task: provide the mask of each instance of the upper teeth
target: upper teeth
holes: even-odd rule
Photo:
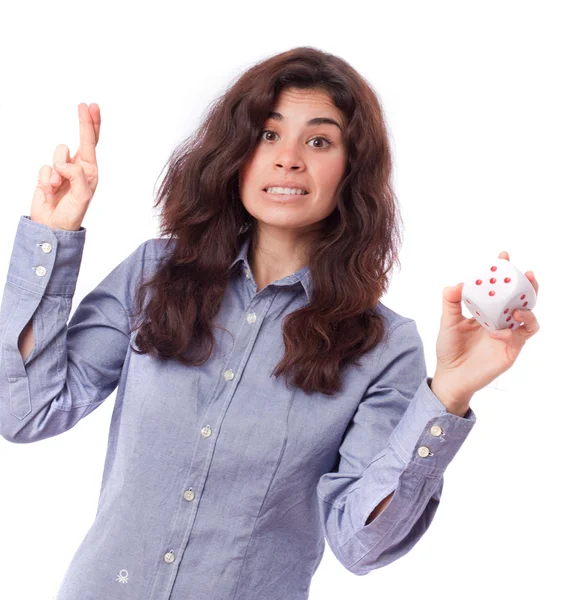
[[[301,189],[295,188],[269,187],[271,188],[266,188],[267,193],[286,194],[306,194],[307,192]]]

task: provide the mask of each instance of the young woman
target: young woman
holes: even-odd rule
[[[20,217],[1,308],[0,420],[2,437],[15,443],[31,443],[65,432],[98,407],[117,388],[97,514],[62,581],[57,600],[190,600],[303,600],[327,542],[338,561],[359,576],[386,565],[408,552],[428,529],[441,499],[444,472],[475,423],[470,397],[512,365],[523,344],[540,327],[530,311],[516,330],[502,330],[495,340],[474,321],[461,316],[461,286],[445,289],[435,375],[428,378],[422,342],[414,319],[399,315],[380,302],[399,254],[400,218],[391,178],[391,151],[379,101],[369,84],[341,58],[303,46],[272,57],[245,71],[214,105],[197,133],[176,149],[154,206],[161,206],[161,237],[144,241],[84,297],[67,325],[87,231],[81,224],[97,185],[96,147],[102,125],[98,105],[79,105],[81,147],[71,160],[67,146],[56,147],[53,166],[42,166],[29,217]]]

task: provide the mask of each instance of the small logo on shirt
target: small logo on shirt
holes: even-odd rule
[[[117,582],[122,583],[127,583],[128,581],[128,572],[126,569],[122,569],[118,575],[117,578]]]

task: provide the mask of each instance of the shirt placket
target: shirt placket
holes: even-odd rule
[[[190,469],[179,491],[180,501],[168,536],[160,553],[159,563],[152,587],[148,596],[149,600],[169,600],[179,565],[186,546],[195,533],[195,521],[201,496],[211,465],[211,458],[214,454],[222,421],[234,396],[239,382],[254,346],[261,327],[279,290],[274,287],[267,287],[256,294],[242,315],[244,326],[239,331],[231,352],[220,370],[208,407],[198,430],[199,439],[190,463]],[[227,445],[228,439],[221,442]],[[223,396],[223,402],[218,400]]]

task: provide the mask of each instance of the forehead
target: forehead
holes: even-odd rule
[[[323,90],[313,89],[286,88],[278,94],[272,110],[280,113],[286,118],[291,118],[296,114],[320,117],[334,117],[342,126],[344,119],[342,113],[334,104],[328,93]]]

